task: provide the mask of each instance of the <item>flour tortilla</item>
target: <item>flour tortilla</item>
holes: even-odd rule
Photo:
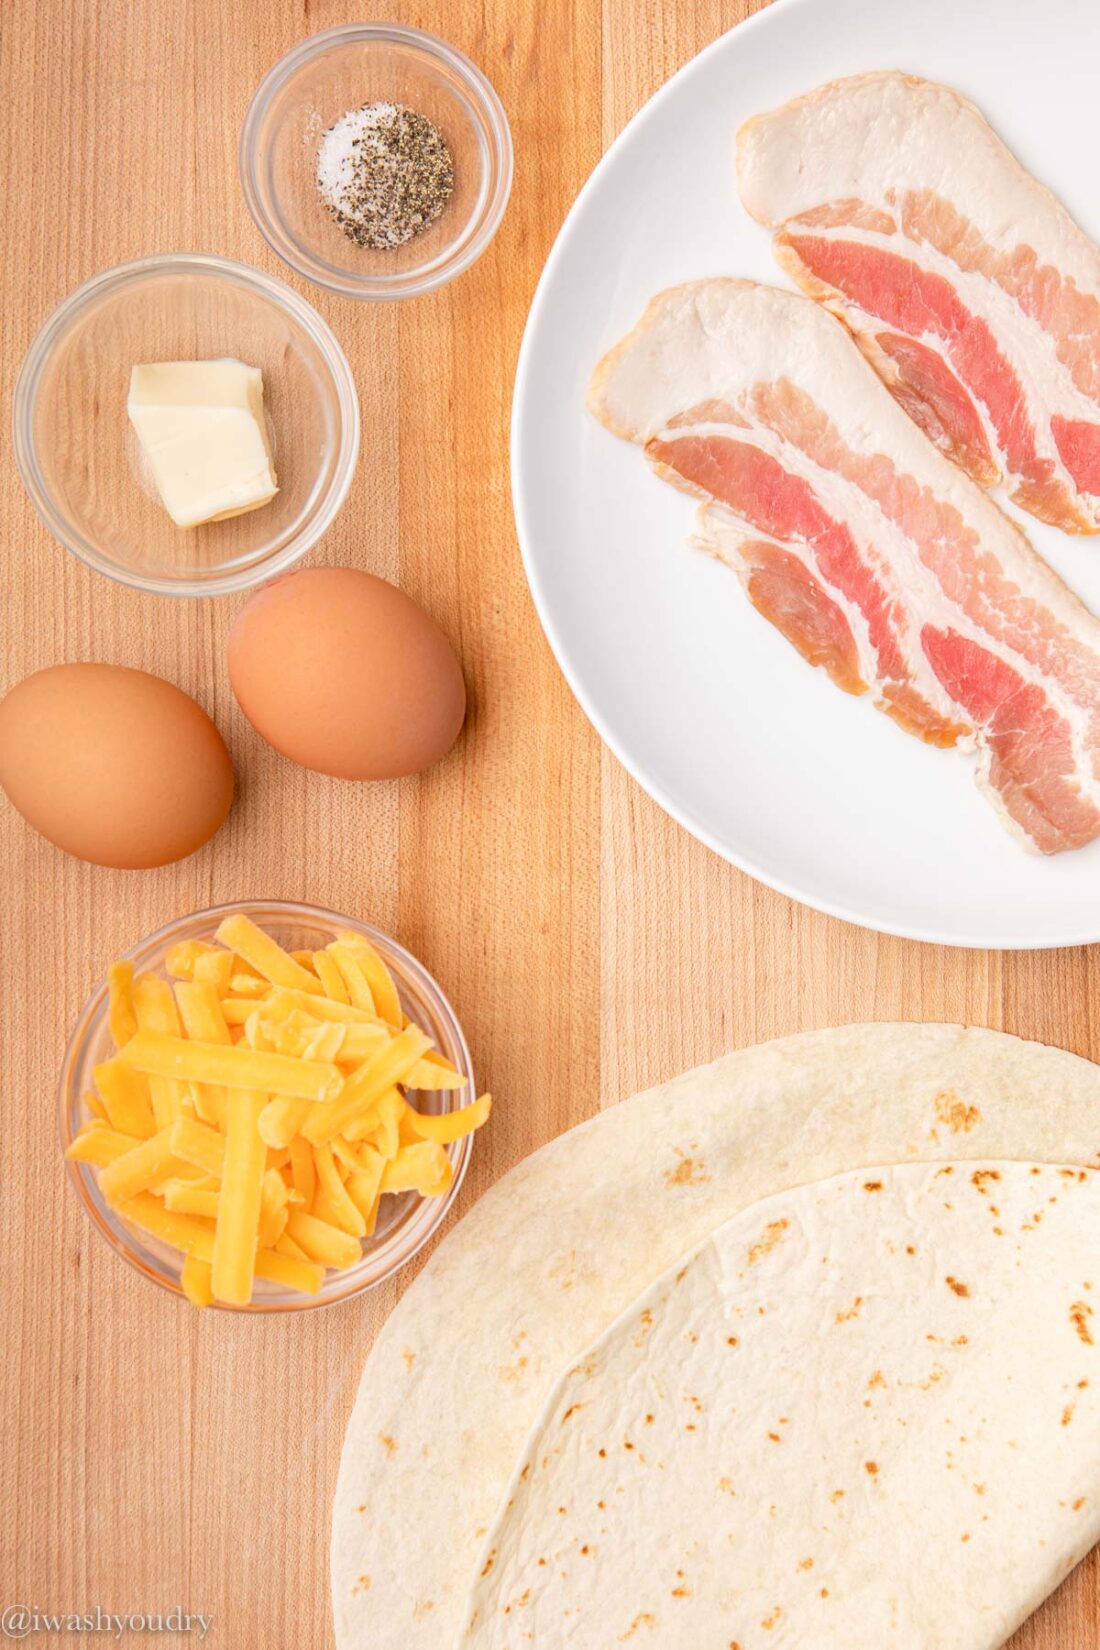
[[[874,1163],[989,1157],[1100,1165],[1100,1069],[1078,1057],[989,1031],[937,1025],[872,1024],[798,1035],[729,1056],[624,1102],[552,1142],[500,1180],[448,1236],[390,1316],[368,1360],[345,1440],[334,1505],[332,1576],[336,1638],[341,1650],[439,1650],[458,1637],[474,1560],[497,1513],[518,1456],[561,1372],[659,1275],[746,1205],[788,1188]]]
[[[647,1650],[736,1644],[743,1650],[812,1645],[815,1650],[996,1650],[1100,1537],[1100,1327],[1094,1340],[1090,1287],[1100,1280],[1100,1173],[1077,1168],[970,1162],[868,1169],[780,1194],[739,1213],[684,1264],[661,1277],[559,1382],[519,1461],[506,1503],[477,1562],[463,1650],[601,1650],[636,1639]]]

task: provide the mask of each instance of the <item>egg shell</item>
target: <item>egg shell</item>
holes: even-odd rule
[[[158,866],[186,857],[206,842],[223,823],[233,798],[233,772],[227,747],[213,722],[187,694],[159,677],[127,667],[90,663],[56,665],[25,678],[0,703],[0,785],[29,824],[66,853],[103,866],[132,869]]]
[[[443,756],[452,747],[465,718],[466,698],[462,672],[449,641],[436,623],[407,595],[389,582],[356,569],[322,567],[297,571],[271,583],[251,597],[235,621],[228,644],[230,684],[247,719],[276,750],[306,768],[348,780],[388,779],[419,772]]]

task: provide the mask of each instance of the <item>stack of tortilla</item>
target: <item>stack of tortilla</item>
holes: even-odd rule
[[[995,1033],[944,1026],[868,1025],[795,1037],[735,1055],[629,1100],[556,1140],[501,1180],[447,1238],[393,1314],[370,1356],[344,1446],[333,1525],[333,1592],[340,1650],[614,1650],[730,1650],[995,1650],[1100,1537],[1100,1151],[1100,1070],[1083,1059]]]

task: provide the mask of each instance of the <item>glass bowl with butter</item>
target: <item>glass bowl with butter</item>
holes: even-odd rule
[[[279,280],[236,262],[200,253],[148,257],[98,274],[63,301],[42,327],[23,362],[13,401],[13,440],[19,472],[42,521],[62,544],[97,572],[152,593],[198,596],[239,592],[293,566],[326,532],[344,501],[355,468],[359,439],[358,403],[350,367],[332,331],[310,305]]]
[[[179,987],[189,977],[174,959],[189,953],[213,952],[227,922],[256,927],[271,940],[301,956],[361,936],[384,965],[396,991],[400,1011],[432,1044],[432,1054],[459,1074],[463,1087],[431,1088],[410,1095],[418,1111],[443,1121],[470,1104],[475,1093],[473,1068],[460,1022],[441,988],[424,966],[387,934],[362,921],[300,902],[257,900],[203,910],[167,924],[125,954],[119,964],[132,974],[135,993],[142,979],[174,992],[187,1031],[208,1029],[190,1024]],[[107,1086],[112,1067],[118,1077],[116,1006],[108,975],[85,1003],[71,1036],[60,1078],[60,1133],[69,1179],[93,1226],[110,1247],[149,1280],[179,1296],[188,1293],[183,1258],[172,1230],[161,1230],[171,1211],[155,1208],[149,1219],[150,1196],[142,1193],[133,1203],[112,1198],[100,1183],[102,1164],[70,1154],[75,1142],[95,1121],[96,1090],[121,1103],[128,1097]],[[474,1147],[475,1133],[451,1130],[444,1148],[449,1164],[446,1189],[439,1195],[420,1196],[414,1191],[382,1195],[368,1236],[350,1243],[354,1254],[319,1268],[306,1293],[294,1272],[324,1253],[313,1250],[312,1239],[295,1225],[293,1199],[284,1233],[309,1244],[309,1252],[287,1266],[283,1240],[278,1240],[274,1266],[260,1267],[245,1305],[216,1298],[205,1303],[219,1310],[266,1314],[306,1310],[347,1300],[394,1276],[439,1230],[454,1205]],[[209,1147],[215,1138],[196,1112],[185,1120],[179,1151],[192,1154],[195,1143]],[[247,981],[233,981],[221,997],[222,1011],[232,1024],[234,1003]],[[177,1163],[172,1173],[192,1173],[201,1153]],[[167,1182],[161,1182],[159,1198],[171,1204]],[[119,1117],[103,1128],[101,1138],[106,1141]],[[186,1227],[194,1217],[175,1215]],[[227,1163],[221,1172],[226,1184],[230,1173]],[[182,1085],[194,1096],[195,1084]]]

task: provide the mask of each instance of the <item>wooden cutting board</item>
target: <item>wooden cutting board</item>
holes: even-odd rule
[[[630,115],[680,64],[756,6],[729,0],[384,0],[369,12],[441,32],[484,67],[506,103],[517,147],[516,190],[490,252],[454,286],[400,308],[355,304],[310,291],[277,262],[250,223],[236,180],[236,135],[263,72],[299,38],[363,12],[343,0],[4,0],[0,7],[0,212],[5,248],[0,334],[4,407],[30,336],[57,301],[96,270],[150,251],[197,249],[232,255],[293,281],[335,326],[355,369],[364,415],[363,455],[347,505],[315,559],[354,564],[401,581],[446,627],[462,657],[473,701],[465,739],[449,760],[421,780],[363,788],[326,781],[279,760],[244,724],[227,689],[223,645],[238,602],[146,599],[84,571],[49,538],[24,497],[6,441],[0,459],[3,686],[60,659],[100,659],[151,668],[180,683],[213,713],[232,745],[241,797],[220,837],[185,864],[139,875],[96,870],[61,857],[1,804],[3,922],[0,931],[0,1268],[3,1282],[0,1603],[69,1611],[213,1613],[207,1644],[227,1650],[331,1645],[327,1577],[329,1507],[344,1423],[370,1340],[397,1297],[396,1285],[334,1311],[271,1322],[194,1313],[131,1273],[94,1235],[64,1182],[57,1141],[55,1076],[69,1025],[109,958],[167,919],[203,905],[250,896],[299,897],[364,916],[397,934],[444,983],[466,1027],[481,1081],[499,1102],[462,1194],[462,1207],[536,1145],[628,1093],[725,1050],[799,1029],[873,1017],[966,1021],[1019,1032],[1100,1059],[1097,953],[967,954],[882,938],[798,908],[720,862],[664,817],[600,746],[565,687],[538,626],[522,574],[508,497],[507,438],[512,375],[527,307],[552,239],[586,175]],[[1093,1558],[1014,1641],[1015,1650],[1094,1650],[1100,1641],[1100,1565]]]

